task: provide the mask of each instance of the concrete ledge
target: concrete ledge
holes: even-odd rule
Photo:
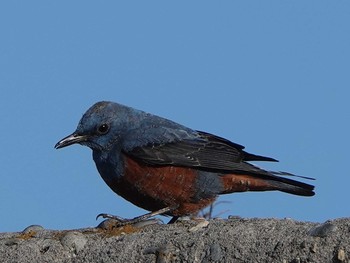
[[[227,220],[215,219],[209,221],[182,221],[172,225],[151,225],[140,227],[129,226],[108,229],[92,228],[62,231],[48,230],[38,226],[32,226],[20,233],[0,233],[0,261],[5,263],[14,262],[144,262],[303,262],[350,262],[350,218],[338,219],[322,223],[300,222],[289,219],[254,219],[232,218]]]

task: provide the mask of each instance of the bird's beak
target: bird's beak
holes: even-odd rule
[[[76,133],[74,133],[64,138],[57,143],[54,147],[57,149],[61,148],[77,143],[79,143],[87,141],[88,137],[89,136],[84,135],[80,135]]]

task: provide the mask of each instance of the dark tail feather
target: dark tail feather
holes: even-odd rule
[[[264,161],[277,162],[279,161],[275,159],[270,157],[261,156],[245,152],[243,152],[243,160],[246,161]]]
[[[271,191],[275,190],[284,192],[296,195],[305,196],[314,196],[314,186],[309,184],[286,178],[278,176],[271,174],[232,174],[226,174],[222,176],[224,190],[220,193],[224,194],[236,192],[253,191]]]
[[[315,180],[315,178],[308,177],[304,176],[296,175],[288,172],[278,171],[267,171],[275,175],[288,176],[292,176],[305,179],[310,180]]]
[[[275,177],[277,178],[271,179],[269,180],[271,185],[275,186],[276,190],[296,195],[305,196],[311,196],[315,195],[314,188],[314,186],[312,185],[297,181],[290,179],[279,177]]]
[[[316,180],[313,178],[296,175],[291,173],[278,171],[279,172],[273,171],[268,171],[261,169],[254,165],[248,164],[258,169],[255,177],[260,179],[268,181],[271,185],[271,187],[276,189],[268,189],[271,190],[277,190],[288,193],[296,195],[307,196],[311,196],[315,195],[314,191],[314,186],[306,183],[301,182],[291,179],[282,176],[292,176],[305,179],[312,180]],[[260,156],[248,153],[244,153],[245,160],[250,161],[272,161],[277,162],[279,161],[269,157]]]

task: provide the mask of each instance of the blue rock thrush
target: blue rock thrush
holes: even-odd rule
[[[202,209],[214,202],[218,195],[246,191],[265,191],[276,190],[300,196],[314,196],[314,186],[280,176],[293,174],[268,171],[247,162],[252,161],[277,161],[272,158],[251,154],[243,150],[243,146],[209,133],[193,130],[170,120],[163,118],[113,102],[102,101],[95,104],[83,115],[75,132],[58,142],[54,148],[62,148],[77,143],[90,147],[93,152],[93,158],[100,174],[108,186],[116,193],[135,205],[152,212],[125,222],[135,222],[159,214],[172,216],[170,223],[175,222],[181,216],[196,214]],[[115,217],[107,214],[101,214],[104,218]]]

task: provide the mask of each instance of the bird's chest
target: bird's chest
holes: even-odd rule
[[[213,199],[215,195],[212,191],[208,191],[208,188],[203,187],[201,174],[197,171],[189,168],[169,166],[156,167],[147,165],[140,163],[125,155],[121,154],[117,163],[116,160],[101,159],[97,167],[103,179],[114,192],[136,205],[150,211],[155,211],[170,206],[179,206],[186,211],[180,214],[193,212],[189,210],[198,210],[198,205],[205,207],[208,201]],[[193,204],[197,204],[193,208],[189,209]]]

